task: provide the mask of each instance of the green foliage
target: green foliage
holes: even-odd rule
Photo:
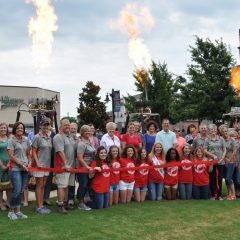
[[[181,119],[200,119],[198,120],[206,119],[216,121],[222,118],[222,114],[228,112],[231,106],[233,106],[238,102],[234,90],[229,86],[230,76],[230,71],[235,62],[232,55],[225,44],[221,41],[215,40],[217,41],[212,42],[208,39],[204,40],[196,36],[195,46],[190,46],[190,50],[192,62],[188,67],[187,73],[189,77],[189,81],[180,81],[183,79],[177,79],[178,83],[177,84],[178,90],[181,94],[177,95],[175,101],[175,110],[174,112],[179,114]]]
[[[139,112],[139,106],[145,107],[148,106],[151,108],[152,112],[160,114],[161,118],[167,117],[171,118],[171,114],[169,110],[170,105],[173,97],[174,83],[172,75],[168,70],[166,63],[158,63],[152,62],[152,67],[147,72],[146,69],[136,70],[133,75],[135,79],[135,84],[136,88],[141,94],[139,99],[146,99],[139,101],[134,97],[129,95],[125,99],[126,102],[125,105],[129,112]]]
[[[92,81],[88,81],[82,91],[79,95],[79,103],[80,101],[79,107],[77,110],[79,114],[78,119],[79,119],[79,123],[80,125],[92,123],[94,124],[97,129],[104,130],[105,128],[105,124],[108,118],[109,118],[106,112],[106,107],[104,103],[100,101],[102,97],[98,97],[99,91],[100,91],[100,87],[99,86],[94,84]]]

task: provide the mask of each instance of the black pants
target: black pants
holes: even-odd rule
[[[213,168],[212,172],[210,174],[210,187],[211,197],[215,197],[218,198],[222,196],[222,188],[223,170],[224,166],[222,165],[214,165]]]

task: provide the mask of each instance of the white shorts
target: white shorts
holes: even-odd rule
[[[135,182],[135,181],[128,183],[129,182],[125,182],[121,180],[119,182],[119,187],[120,191],[123,190],[133,190]]]
[[[176,184],[172,186],[167,185],[163,186],[167,189],[169,189],[171,187],[175,189],[179,188],[178,187],[178,184]]]
[[[67,172],[63,172],[65,173],[56,174],[56,183],[58,188],[67,188],[69,186],[74,186],[75,184],[75,174],[73,173]]]
[[[34,172],[31,174],[35,177],[40,177],[38,178],[45,177],[49,176],[49,172]]]

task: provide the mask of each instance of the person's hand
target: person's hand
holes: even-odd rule
[[[21,166],[21,167],[23,170],[24,171],[28,171],[27,165],[26,167],[23,163]]]
[[[2,167],[1,165],[1,167],[3,171],[7,171],[8,170],[8,166],[3,165]]]
[[[96,167],[93,169],[99,172],[103,171],[102,170],[100,167]]]
[[[73,168],[68,164],[66,164],[63,168],[67,170],[65,171],[69,171]]]
[[[92,173],[93,171],[92,167],[87,167],[87,168],[89,171],[89,173]]]

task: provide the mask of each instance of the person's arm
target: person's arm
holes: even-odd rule
[[[219,163],[223,161],[226,155],[226,147],[223,147],[223,153],[221,159],[220,158]]]
[[[4,171],[6,171],[8,168],[8,166],[5,166],[0,159],[0,168]]]
[[[40,162],[38,158],[37,152],[37,148],[33,147],[32,150],[33,158],[36,164],[36,165],[38,168],[41,167]]]
[[[15,164],[19,167],[25,170],[27,170],[26,166],[25,166],[19,161],[15,158],[14,153],[12,149],[8,149],[8,151],[9,159]]]
[[[206,150],[208,149],[204,148],[204,152],[206,155],[207,156],[213,159],[217,159],[217,156],[214,154]]]
[[[177,140],[176,135],[177,134],[173,133],[173,146],[171,147],[176,148],[177,148],[178,144]]]
[[[125,134],[122,136],[121,143],[121,149],[124,149],[126,147],[126,143]]]
[[[78,153],[77,155],[77,159],[83,167],[84,167],[89,170],[91,170],[91,167],[85,162],[84,157],[84,153]]]
[[[59,151],[56,153],[58,153],[63,163],[65,169],[68,169],[72,167],[67,163],[67,160],[64,152],[63,151]]]
[[[230,161],[235,159],[236,157],[237,152],[238,148],[237,146],[234,146],[232,152],[231,156],[230,156],[228,160],[227,158],[227,162],[231,162]]]

